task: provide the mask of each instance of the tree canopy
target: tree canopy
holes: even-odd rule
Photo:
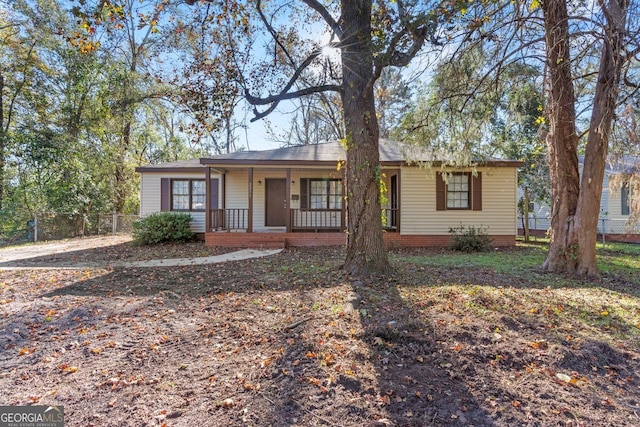
[[[378,139],[391,134],[415,143],[435,145],[459,156],[462,164],[472,157],[501,155],[528,158],[528,165],[538,164],[545,151],[549,158],[554,231],[545,269],[589,274],[595,273],[594,248],[599,194],[602,186],[603,162],[613,140],[628,148],[637,140],[639,69],[638,5],[632,0],[613,0],[587,4],[563,0],[496,2],[343,1],[339,2],[246,0],[242,1],[187,0],[188,8],[173,0],[16,0],[7,3],[0,16],[1,69],[0,74],[0,207],[4,218],[22,218],[37,210],[84,212],[96,209],[136,211],[136,179],[133,168],[141,163],[233,150],[235,142],[234,131],[244,125],[236,119],[244,101],[250,103],[254,121],[268,116],[284,102],[299,100],[303,126],[293,128],[290,139],[319,139],[331,134],[340,137],[347,151],[348,249],[345,270],[355,275],[389,272],[380,219]],[[413,96],[400,71],[419,66],[412,61],[419,56],[435,67],[423,71],[432,78],[408,114],[406,99]],[[541,181],[527,169],[521,176],[532,185]],[[577,153],[585,155],[585,169],[578,173]],[[404,127],[395,131],[401,116]],[[626,150],[614,148],[617,156]]]

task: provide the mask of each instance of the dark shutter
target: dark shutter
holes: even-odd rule
[[[310,181],[306,178],[302,178],[300,181],[300,209],[309,209],[308,192],[308,181]]]
[[[160,204],[161,204],[160,209],[162,211],[167,211],[171,210],[171,193],[170,178],[161,178],[161,190],[160,199],[161,197]]]
[[[219,179],[217,178],[213,178],[211,179],[210,180],[210,209],[218,209],[219,189]]]
[[[629,190],[630,188],[629,183],[625,182],[622,187],[621,192],[621,214],[624,215],[629,215],[630,213],[629,200]]]
[[[446,185],[443,176],[443,172],[436,172],[436,210],[446,210]]]
[[[477,172],[477,175],[475,176],[472,175],[472,210],[477,211],[482,211],[482,185],[481,172]]]

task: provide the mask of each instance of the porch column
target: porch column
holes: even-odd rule
[[[287,233],[291,232],[291,211],[290,207],[291,201],[291,169],[286,167],[286,186],[285,184],[286,192],[285,190],[286,197],[285,204],[286,220],[285,218],[286,231]]]
[[[248,217],[247,232],[252,232],[253,228],[252,223],[253,225],[253,168],[248,168]]]
[[[341,224],[342,230],[340,231],[344,231],[347,229],[346,216],[347,197],[346,168],[342,168],[342,180],[341,178],[342,191],[341,214]]]
[[[211,193],[212,189],[211,188],[211,171],[209,167],[206,167],[205,178],[206,199],[205,204],[205,233],[211,232]]]

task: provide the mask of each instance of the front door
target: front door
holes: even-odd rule
[[[286,226],[286,205],[287,201],[286,194],[286,179],[265,179],[266,195],[266,209],[265,226]]]

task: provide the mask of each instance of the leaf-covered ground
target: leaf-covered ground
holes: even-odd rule
[[[581,282],[535,271],[544,254],[539,247],[523,247],[484,255],[463,255],[432,251],[393,252],[394,277],[351,281],[340,272],[343,249],[291,249],[273,257],[205,266],[114,269],[54,270],[40,269],[0,272],[0,404],[63,404],[67,426],[453,426],[640,426],[640,278],[624,269],[606,273],[601,279]],[[201,256],[212,252],[200,244],[136,248],[127,243],[93,252],[93,258],[148,259],[158,256]],[[90,262],[91,250],[72,256]],[[610,266],[621,258],[611,254]],[[57,259],[32,260],[50,264]]]

